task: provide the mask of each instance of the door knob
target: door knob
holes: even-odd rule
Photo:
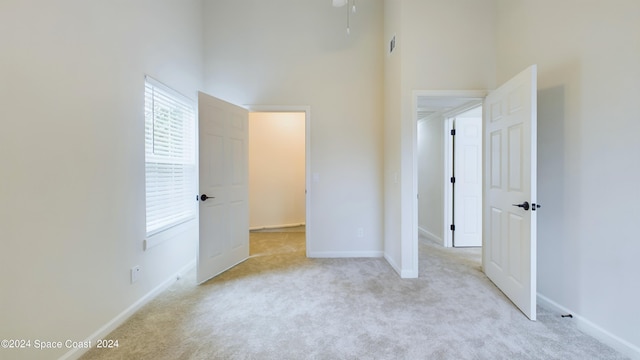
[[[516,206],[522,208],[526,211],[528,211],[530,207],[530,204],[526,201],[520,204],[513,204],[511,205]]]
[[[210,197],[205,194],[203,194],[200,196],[200,200],[202,201],[206,201],[208,199],[213,199],[216,197]]]

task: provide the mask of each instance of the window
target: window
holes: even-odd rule
[[[145,77],[145,167],[146,189],[146,229],[147,237],[192,219],[196,217],[195,184],[196,169],[195,162],[195,109],[193,101],[174,91],[150,77]]]

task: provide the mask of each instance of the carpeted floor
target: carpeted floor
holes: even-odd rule
[[[480,271],[480,249],[447,249],[422,239],[420,246],[420,278],[402,280],[383,259],[306,259],[303,232],[269,232],[251,232],[251,258],[201,286],[195,285],[195,275],[190,273],[142,309],[108,337],[119,340],[118,350],[92,350],[81,359],[546,359],[626,359],[622,355],[577,330],[571,320],[538,308],[538,322],[530,322]]]

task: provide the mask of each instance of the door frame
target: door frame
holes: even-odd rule
[[[305,242],[306,256],[309,257],[310,248],[313,242],[311,218],[311,196],[312,192],[311,171],[311,107],[306,105],[243,105],[248,109],[250,113],[285,113],[289,112],[296,113],[305,113],[305,187],[306,191],[305,202]]]
[[[483,101],[490,91],[486,90],[412,90],[412,118],[411,135],[412,150],[410,154],[403,153],[401,162],[409,160],[412,167],[412,188],[414,196],[410,210],[410,217],[413,221],[412,226],[415,227],[410,230],[411,238],[408,243],[401,241],[402,253],[413,254],[412,268],[406,271],[418,277],[419,272],[418,257],[418,243],[419,245],[418,233],[418,152],[417,148],[418,104],[419,97],[438,97],[461,98],[472,98]],[[484,133],[483,135],[483,143],[484,141]],[[408,248],[404,247],[408,244]]]

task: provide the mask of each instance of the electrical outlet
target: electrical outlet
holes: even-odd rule
[[[364,236],[364,229],[361,227],[357,229],[357,237],[359,238],[363,238]]]
[[[131,268],[131,282],[132,284],[138,281],[141,270],[141,267],[138,265]]]

